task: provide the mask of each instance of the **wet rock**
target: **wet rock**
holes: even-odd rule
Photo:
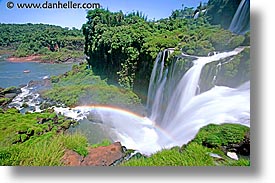
[[[29,80],[28,87],[35,87],[41,84],[41,81],[37,81],[31,80],[30,82]]]
[[[250,131],[248,131],[244,136],[244,137],[243,141],[240,142],[235,144],[231,144],[226,147],[225,146],[226,151],[230,152],[234,152],[240,155],[247,156],[251,155],[250,154]]]
[[[28,85],[25,84],[22,84],[18,86],[20,87],[18,88],[22,88]]]
[[[49,108],[52,107],[52,104],[47,102],[45,102],[41,104],[40,107],[41,110],[44,110]]]
[[[240,143],[238,148],[237,149],[237,153],[245,156],[249,156],[250,154],[250,131],[249,131],[245,134],[244,139],[244,140]]]
[[[34,81],[36,80],[32,80],[28,83],[28,87],[47,87],[51,86],[51,80],[48,78],[46,78],[42,80],[38,80]]]
[[[7,88],[1,91],[2,94],[8,94],[12,93],[16,94],[16,95],[21,93],[22,92],[20,88],[14,87],[11,87]]]
[[[28,108],[30,106],[26,103],[23,103],[21,107],[24,108]]]
[[[96,123],[102,123],[102,120],[100,115],[95,111],[91,111],[91,113],[90,111],[88,115],[86,115],[86,116],[89,121]]]
[[[80,166],[82,161],[83,161],[83,157],[81,156],[77,153],[71,150],[66,150],[64,155],[62,159],[62,163],[63,161],[64,165],[69,166]]]
[[[16,97],[18,95],[15,93],[8,93],[4,95],[5,98],[9,98],[12,99]]]
[[[5,108],[12,100],[13,99],[19,94],[21,93],[21,89],[19,88],[14,87],[10,87],[5,89],[4,88],[0,88],[0,106]]]

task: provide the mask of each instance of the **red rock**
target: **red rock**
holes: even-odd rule
[[[82,161],[83,161],[83,157],[81,156],[77,153],[71,150],[66,150],[64,155],[62,159],[62,161],[65,165],[66,166],[80,166]]]
[[[119,141],[108,146],[102,147],[93,148],[89,148],[89,152],[87,156],[85,157],[83,163],[82,161],[81,166],[108,166],[112,165],[115,161],[123,157],[124,155],[121,144],[120,145]]]

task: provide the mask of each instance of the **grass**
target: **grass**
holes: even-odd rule
[[[142,157],[138,159],[136,158],[123,163],[122,166],[211,166],[215,165],[214,162],[213,158],[212,158],[208,155],[207,155],[209,151],[208,149],[196,143],[190,143],[183,152],[180,152],[179,149],[175,148],[169,149],[162,149],[164,150],[158,152],[147,158]]]
[[[75,151],[82,155],[87,155],[88,151],[87,150],[88,145],[86,137],[80,134],[64,135],[63,132],[73,124],[77,123],[65,117],[57,115],[54,113],[47,112],[43,113],[36,113],[22,114],[18,112],[18,110],[12,108],[6,111],[2,110],[0,117],[0,165],[11,166],[9,165],[30,166],[57,166],[62,165],[60,160],[64,153],[65,149],[70,149]]]
[[[111,144],[111,141],[105,140],[98,144],[94,144],[91,146],[88,142],[87,137],[79,133],[70,134],[64,133],[66,129],[70,127],[73,122],[65,117],[48,112],[42,113],[36,113],[22,114],[13,108],[6,111],[2,109],[0,117],[0,166],[61,166],[63,165],[61,160],[64,154],[66,149],[72,150],[84,157],[88,155],[88,147],[93,147],[106,146]],[[43,125],[38,122],[44,121]]]
[[[112,142],[111,141],[107,139],[103,139],[101,143],[93,144],[92,143],[91,147],[96,148],[102,146],[108,146],[112,144]]]
[[[86,156],[88,155],[88,151],[87,149],[88,145],[88,141],[86,137],[85,136],[81,134],[76,133],[72,135],[65,135],[61,136],[61,138],[63,142],[66,149],[68,149],[72,150],[76,152],[82,156]]]
[[[72,125],[76,123],[75,121],[68,119],[63,116],[59,116],[54,113],[36,113],[20,114],[17,109],[10,109],[0,115],[0,127],[1,131],[0,136],[0,146],[3,145],[14,144],[24,142],[32,137],[37,137],[42,135],[47,134],[55,133],[64,131]]]
[[[0,106],[3,104],[5,104],[11,101],[13,99],[7,98],[0,98]]]
[[[87,155],[88,151],[87,150],[88,144],[82,141],[86,138],[78,133],[73,135],[55,135],[51,137],[45,138],[41,138],[31,142],[27,142],[20,144],[12,145],[5,148],[0,148],[0,165],[9,166],[59,166],[63,165],[61,161],[62,156],[63,156],[66,149],[73,150],[77,152],[82,156]]]

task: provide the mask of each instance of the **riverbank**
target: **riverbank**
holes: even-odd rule
[[[18,57],[14,56],[10,56],[6,59],[10,62],[30,62],[47,63],[78,63],[83,61],[84,60],[85,60],[84,56],[82,57],[70,57],[70,56],[62,58],[62,60],[57,58],[51,58],[50,56],[46,55],[28,55],[30,56]]]
[[[41,57],[43,56],[39,55],[32,55],[24,57],[19,57],[11,56],[7,58],[8,61],[13,62],[43,62],[42,58]]]
[[[64,49],[56,52],[47,51],[47,53],[39,54],[32,54],[21,56],[18,55],[16,50],[11,48],[6,48],[0,47],[0,58],[4,55],[4,59],[10,62],[29,62],[48,63],[77,63],[82,62],[85,60],[85,56],[83,52],[83,50],[68,50]]]

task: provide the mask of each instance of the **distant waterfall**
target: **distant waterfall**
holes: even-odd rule
[[[250,0],[242,0],[231,22],[229,29],[230,31],[235,33],[238,34],[243,34],[250,30]]]

